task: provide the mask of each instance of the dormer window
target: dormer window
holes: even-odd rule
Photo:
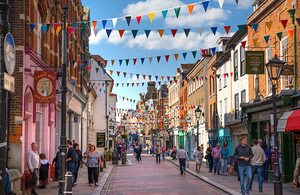
[[[259,7],[265,0],[257,0],[253,3],[252,7],[253,5],[253,11],[256,11]]]

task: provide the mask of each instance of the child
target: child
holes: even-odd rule
[[[39,188],[41,189],[46,188],[46,180],[48,177],[49,162],[48,161],[46,158],[44,153],[41,153],[40,156],[41,161],[40,174],[40,178],[39,178],[41,181],[41,186]]]

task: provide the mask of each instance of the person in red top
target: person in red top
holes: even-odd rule
[[[125,151],[124,143],[123,145],[122,143],[121,150],[123,154]]]
[[[165,161],[165,159],[166,149],[162,144],[161,153],[162,151],[163,161]]]

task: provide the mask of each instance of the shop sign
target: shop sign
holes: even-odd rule
[[[264,51],[245,51],[245,58],[246,70],[246,74],[264,74],[264,66],[265,58]]]
[[[4,73],[4,89],[13,93],[15,92],[15,78],[12,76],[11,76],[5,72]]]
[[[105,147],[105,133],[97,133],[97,147]]]
[[[34,97],[33,99],[34,103],[55,103],[56,101],[56,74],[55,72],[47,71],[35,71],[34,74]]]
[[[282,70],[280,74],[281,75],[294,75],[294,66],[292,65],[284,65]]]

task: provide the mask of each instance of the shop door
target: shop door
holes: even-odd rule
[[[179,147],[182,146],[184,146],[184,136],[179,136],[179,140],[180,138],[179,143]]]

